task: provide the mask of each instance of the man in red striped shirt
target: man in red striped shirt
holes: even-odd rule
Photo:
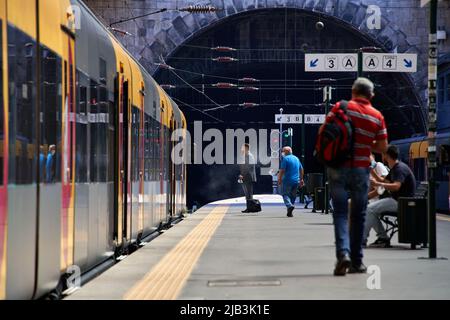
[[[334,210],[333,216],[337,261],[334,272],[335,275],[345,275],[348,269],[348,273],[363,273],[367,270],[362,261],[363,257],[362,243],[368,198],[370,163],[371,152],[384,153],[387,148],[387,132],[384,118],[380,112],[371,105],[370,101],[374,95],[374,85],[368,78],[357,78],[352,87],[352,98],[348,103],[347,112],[353,124],[354,149],[352,158],[337,169],[328,168],[328,176],[331,196]],[[351,224],[349,233],[348,226],[348,199],[350,195],[351,201]],[[340,107],[338,102],[329,113],[325,122],[330,121],[332,115]]]

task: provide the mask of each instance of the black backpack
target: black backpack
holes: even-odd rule
[[[342,100],[339,104],[339,108],[335,110],[334,114],[329,122],[322,125],[317,136],[314,153],[315,158],[322,164],[328,167],[335,168],[340,167],[346,160],[352,160],[354,140],[353,131],[354,131],[351,119],[347,113],[348,101]]]

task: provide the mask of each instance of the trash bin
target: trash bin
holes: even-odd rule
[[[322,187],[323,187],[323,174],[321,173],[307,173],[305,179],[306,177],[306,192],[310,195],[315,193],[315,188]]]
[[[419,197],[402,197],[398,199],[398,226],[399,230],[398,233],[399,243],[407,243],[411,244],[411,248],[415,248],[416,245],[421,244],[427,244],[428,239],[427,228],[427,198]]]
[[[325,188],[323,187],[317,187],[319,188],[315,188],[314,197],[314,203],[313,212],[316,212],[317,210],[321,210],[323,213],[325,209]]]

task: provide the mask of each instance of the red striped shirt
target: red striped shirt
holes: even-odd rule
[[[388,136],[384,118],[380,111],[374,108],[368,100],[360,98],[349,100],[347,112],[351,119],[354,127],[354,148],[353,167],[370,167],[370,160],[371,148],[374,141],[385,140]],[[339,101],[331,110],[330,114],[327,117],[327,123],[330,119],[329,118],[336,110],[339,106]],[[344,166],[352,166],[351,162],[347,162]]]

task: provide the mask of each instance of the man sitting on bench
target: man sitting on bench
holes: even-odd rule
[[[416,181],[413,173],[407,165],[399,160],[399,150],[397,146],[389,145],[387,151],[383,155],[384,159],[387,163],[390,170],[389,174],[384,178],[380,177],[372,171],[371,176],[371,183],[373,187],[383,187],[386,191],[379,200],[368,205],[363,239],[363,243],[367,243],[370,231],[373,227],[377,234],[377,240],[370,246],[375,246],[390,247],[390,240],[380,220],[382,214],[386,212],[396,213],[398,209],[398,203],[397,201],[399,197],[413,197],[416,187]]]

